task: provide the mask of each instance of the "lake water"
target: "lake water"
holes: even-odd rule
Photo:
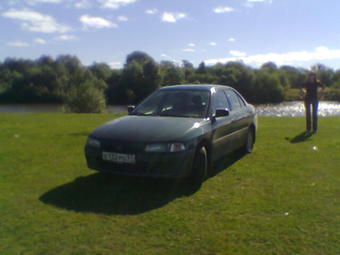
[[[291,117],[299,117],[304,116],[305,111],[304,107],[303,102],[287,102],[276,104],[257,105],[256,110],[259,116],[273,116],[282,117],[286,116]],[[58,113],[63,112],[63,106],[60,104],[0,104],[0,112],[15,113]],[[323,117],[332,116],[340,116],[340,103],[334,102],[321,101],[319,104],[319,116]],[[108,105],[107,108],[107,112],[112,113],[127,113],[127,107],[122,105],[118,106]]]
[[[278,104],[274,104],[258,105],[256,106],[256,110],[259,116],[266,116],[289,117],[301,117],[305,115],[305,108],[303,102],[299,101],[300,102],[286,102]],[[320,101],[318,109],[318,115],[322,117],[335,116],[340,116],[340,103],[338,102]]]

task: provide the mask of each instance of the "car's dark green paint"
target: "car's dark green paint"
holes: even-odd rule
[[[215,85],[180,85],[176,86],[163,87],[149,97],[155,97],[160,90],[163,94],[179,91],[189,93],[195,93],[192,91],[209,91],[209,102],[204,106],[208,109],[200,118],[163,116],[156,115],[148,116],[136,116],[140,105],[131,111],[130,115],[113,120],[97,128],[88,137],[99,141],[101,147],[86,144],[85,151],[88,167],[96,170],[136,176],[169,177],[188,177],[195,171],[193,167],[197,150],[203,147],[207,152],[209,163],[236,149],[246,146],[248,134],[251,131],[255,143],[257,119],[254,107],[246,102],[235,90],[227,86]],[[103,160],[102,151],[125,154],[135,155],[136,163],[114,163]],[[185,150],[174,152],[147,152],[145,147],[149,144],[171,144],[178,143],[185,145]]]
[[[169,117],[147,116],[128,115],[111,121],[96,129],[91,135],[93,137],[100,140],[104,139],[117,140],[136,142],[163,142],[186,141],[206,133],[205,129],[208,128],[210,121],[207,119],[185,118],[181,117]]]

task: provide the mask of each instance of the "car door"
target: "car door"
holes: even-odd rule
[[[249,125],[248,113],[247,113],[246,109],[246,105],[244,101],[234,90],[230,89],[225,89],[225,92],[227,96],[230,106],[231,129],[231,133],[230,135],[233,141],[232,145],[233,149],[234,150],[244,145]]]
[[[234,142],[230,139],[230,135],[232,131],[231,126],[232,120],[230,116],[226,116],[222,117],[217,117],[219,118],[212,117],[212,149],[213,151],[212,156],[214,161],[227,153],[231,151],[231,144]],[[216,109],[230,109],[229,103],[225,93],[221,89],[213,93],[212,95],[211,110],[213,115],[216,111]]]

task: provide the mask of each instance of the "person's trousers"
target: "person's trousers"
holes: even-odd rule
[[[313,126],[313,131],[315,132],[317,131],[317,127],[318,115],[317,116],[318,108],[318,103],[319,103],[317,99],[305,99],[306,120],[306,127],[307,131],[311,131],[311,127]],[[311,113],[311,109],[312,107],[312,111]]]

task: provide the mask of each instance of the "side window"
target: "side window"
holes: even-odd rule
[[[229,103],[226,96],[223,92],[224,91],[218,90],[214,96],[213,101],[212,107],[213,111],[216,111],[216,109],[226,109],[224,108],[230,109]]]
[[[236,95],[240,103],[241,107],[245,107],[246,105],[245,101],[244,100],[240,95],[236,93]]]
[[[228,98],[231,105],[231,110],[233,111],[241,108],[242,107],[244,106],[242,105],[241,104],[241,99],[239,97],[234,91],[230,90],[226,90],[225,92],[226,92]]]

